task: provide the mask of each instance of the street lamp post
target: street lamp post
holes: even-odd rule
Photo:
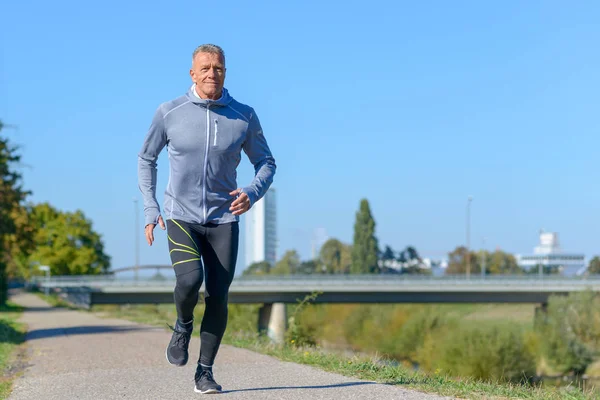
[[[138,279],[139,257],[139,228],[138,205],[138,201],[135,197],[134,199],[134,203],[135,223],[135,227],[134,231],[135,237],[135,278],[136,282]]]
[[[46,273],[46,279],[45,294],[48,295],[49,295],[50,274],[50,267],[45,265],[42,265],[38,267],[40,269],[38,270],[45,271]]]
[[[470,279],[470,271],[471,267],[470,262],[470,208],[473,197],[469,195],[467,203],[466,220],[466,273],[467,279]]]
[[[483,280],[485,277],[486,262],[485,245],[485,236],[482,240],[483,244],[482,255],[482,257],[481,276]]]

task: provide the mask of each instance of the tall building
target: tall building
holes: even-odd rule
[[[517,262],[519,266],[527,270],[538,270],[541,265],[545,271],[559,272],[557,273],[568,276],[580,275],[585,272],[586,267],[584,254],[568,253],[562,251],[560,247],[557,233],[540,231],[540,244],[534,248],[533,255],[516,255]]]
[[[266,261],[274,265],[277,260],[277,234],[276,203],[275,190],[272,186],[267,192],[246,214],[245,225],[246,223],[245,234],[245,268],[256,262]]]

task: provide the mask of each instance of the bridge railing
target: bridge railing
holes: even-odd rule
[[[524,275],[516,275],[472,276],[468,278],[464,275],[452,275],[439,277],[407,275],[325,275],[315,274],[313,275],[300,275],[238,276],[232,281],[232,286],[313,286],[321,284],[332,286],[351,286],[362,285],[384,286],[399,285],[442,286],[449,285],[472,286],[545,286],[549,285],[560,286],[579,286],[600,285],[600,275],[592,275],[584,277],[575,277]],[[34,277],[31,281],[33,285],[56,287],[74,287],[151,286],[172,286],[176,283],[174,276],[160,277],[141,277],[137,278],[111,275],[80,275],[78,276],[55,276],[50,278],[40,277]]]

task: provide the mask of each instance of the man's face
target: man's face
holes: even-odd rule
[[[196,85],[196,91],[200,97],[216,100],[220,98],[224,84],[225,76],[225,70],[224,60],[217,54],[204,52],[200,52],[194,57],[190,73],[192,80]]]

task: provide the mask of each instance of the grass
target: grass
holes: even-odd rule
[[[466,320],[484,321],[495,320],[501,320],[510,321],[526,325],[533,325],[535,313],[535,305],[519,304],[486,304],[484,305],[479,305],[479,307],[471,313],[465,316]]]
[[[0,380],[0,398],[7,398],[11,391],[13,380],[15,376],[11,363],[17,346],[23,342],[26,329],[25,326],[17,321],[21,314],[22,308],[9,302],[6,306],[0,307],[0,369],[2,373]]]
[[[366,380],[370,380],[388,384],[400,385],[420,391],[468,399],[519,399],[552,400],[558,399],[589,400],[598,398],[591,393],[584,393],[578,388],[573,387],[569,388],[552,389],[523,385],[510,384],[495,382],[484,382],[471,379],[453,379],[438,373],[430,375],[412,371],[402,367],[388,365],[387,360],[374,357],[351,357],[329,352],[325,352],[317,348],[308,348],[302,349],[287,345],[274,345],[261,337],[245,334],[226,335],[224,343],[270,355],[285,361],[309,365],[331,372]]]
[[[66,301],[57,295],[53,294],[47,295],[41,292],[33,292],[33,293],[53,307],[60,307],[74,309],[79,309],[77,308],[72,306]]]

